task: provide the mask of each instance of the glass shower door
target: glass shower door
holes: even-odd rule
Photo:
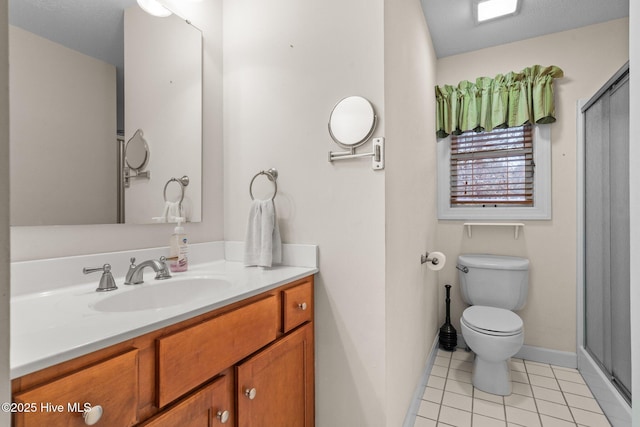
[[[588,351],[627,400],[631,398],[631,378],[629,261],[629,103],[628,72],[606,89],[597,100],[589,105],[585,113],[585,274],[585,345]]]

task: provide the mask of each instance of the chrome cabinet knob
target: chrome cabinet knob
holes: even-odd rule
[[[225,410],[226,411],[218,411],[216,416],[220,421],[223,424],[227,422],[229,420],[230,416],[229,411]]]
[[[255,388],[250,388],[252,389],[246,389],[245,392],[245,396],[252,400],[256,397],[257,391]]]
[[[83,413],[83,418],[86,425],[93,425],[97,423],[100,419],[103,414],[103,408],[99,405],[97,405],[90,408],[91,409],[86,409]]]
[[[307,308],[307,306],[306,302],[305,302],[298,304],[298,308],[303,311],[305,311]]]

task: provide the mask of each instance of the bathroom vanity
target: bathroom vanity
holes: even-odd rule
[[[79,349],[70,349],[64,358],[79,351],[84,354],[53,364],[61,350],[52,350],[49,356],[13,367],[15,372],[26,371],[12,380],[14,422],[15,427],[48,425],[83,426],[97,418],[95,425],[114,426],[276,426],[314,426],[314,275],[317,269],[284,266],[264,271],[242,267],[240,263],[220,261],[190,273],[192,278],[210,277],[214,273],[229,280],[229,288],[215,301],[182,304],[172,308],[139,311],[138,316],[113,310],[95,315],[85,312],[75,319],[79,327],[92,328],[99,322],[104,322],[106,334],[103,339],[81,338],[87,343]],[[69,294],[82,298],[104,300],[107,293],[80,291],[75,287]],[[125,288],[112,292],[125,292],[128,301],[145,288]],[[114,333],[109,323],[131,323],[140,318],[142,323],[120,326],[121,333]],[[146,273],[146,288],[158,286],[151,273]],[[96,302],[89,302],[89,310],[95,311]],[[189,307],[182,314],[179,307]],[[86,334],[100,335],[98,330]],[[60,301],[48,301],[59,306]],[[20,356],[21,348],[13,354]]]

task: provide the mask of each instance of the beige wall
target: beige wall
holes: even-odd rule
[[[381,120],[374,136],[384,136],[386,124],[384,89],[383,0],[328,0],[318,4],[293,0],[232,0],[224,2],[224,88],[225,240],[244,240],[250,200],[248,190],[249,182],[258,171],[274,167],[279,171],[276,205],[283,242],[319,244],[320,271],[316,281],[316,410],[318,426],[384,426],[386,417],[385,346],[385,171],[372,171],[370,159],[358,159],[329,163],[327,159],[329,150],[342,151],[332,141],[327,130],[328,117],[335,103],[348,95],[362,95],[372,102]],[[361,150],[370,151],[372,145],[368,142]]]
[[[436,58],[418,0],[386,0],[385,5],[385,126],[387,157],[385,177],[386,267],[385,287],[386,291],[386,323],[387,427],[401,426],[414,391],[422,376],[427,356],[438,330],[438,289],[440,285],[437,273],[429,270],[420,263],[420,255],[430,251],[439,250],[436,243],[436,191],[429,191],[429,182],[434,183],[436,174],[435,153],[435,109],[434,88],[436,75]]]
[[[10,35],[11,147],[11,217],[13,225],[72,224],[116,223],[116,161],[104,161],[115,158],[116,118],[116,67],[14,26],[10,26]]]
[[[521,312],[525,326],[525,344],[569,352],[576,352],[576,128],[577,100],[591,97],[628,59],[628,18],[600,24],[440,59],[437,68],[438,84],[456,84],[462,80],[520,70],[533,64],[556,65],[563,69],[565,77],[555,81],[557,122],[552,125],[552,221],[526,221],[524,231],[517,241],[513,236],[513,229],[474,228],[472,238],[466,237],[461,221],[438,221],[438,246],[451,260],[440,275],[441,282],[452,282],[452,319],[459,331],[458,320],[465,305],[460,298],[455,263],[458,254],[472,252],[515,255],[529,258],[531,262],[529,297],[527,305]]]
[[[7,0],[0,0],[0,402],[11,402],[11,390],[9,378],[10,364],[9,340],[10,336],[10,309],[9,305],[10,287],[10,277],[9,212],[9,101],[8,86],[9,82],[8,63],[8,35],[7,12]],[[0,425],[10,425],[12,414],[0,411]]]
[[[203,33],[203,189],[202,193],[203,211],[202,222],[185,226],[192,243],[223,240],[222,171],[222,60],[222,0],[210,0],[201,2],[177,2],[176,10],[181,10],[183,15],[189,18]],[[11,227],[11,236],[12,260],[16,261],[54,257],[96,253],[162,246],[168,245],[168,239],[175,225],[101,225],[69,226]]]

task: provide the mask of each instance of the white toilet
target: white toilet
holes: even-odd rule
[[[529,263],[528,259],[516,257],[476,254],[463,254],[458,257],[458,266],[462,299],[471,306],[465,309],[460,320],[461,331],[467,346],[475,353],[472,382],[475,387],[486,392],[499,395],[510,395],[512,389],[509,359],[519,351],[524,341],[524,331],[522,319],[511,310],[520,310],[525,304],[527,296]]]

